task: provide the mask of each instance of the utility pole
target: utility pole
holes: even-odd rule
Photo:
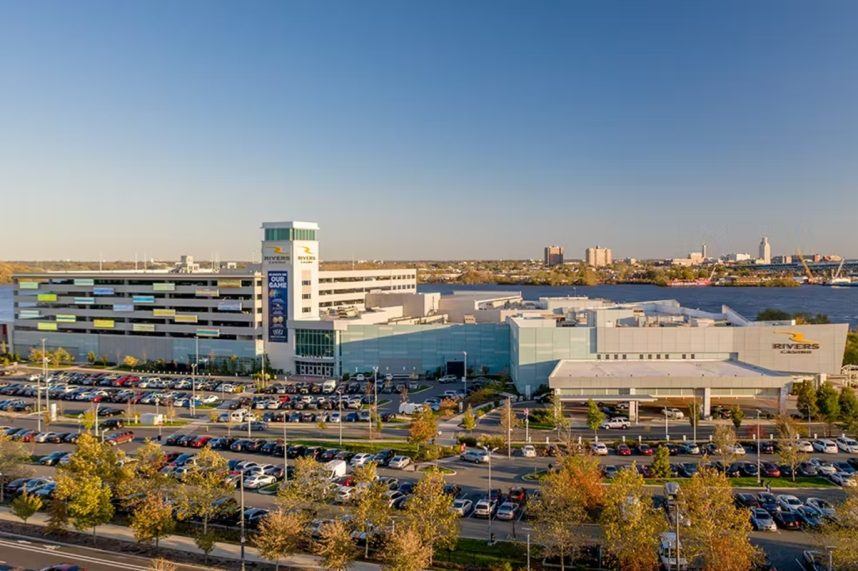
[[[286,422],[285,414],[284,412],[283,425],[283,441],[284,451],[283,455],[284,467],[284,482],[288,482],[288,455],[287,451],[288,447],[287,445]]]
[[[342,446],[343,438],[343,423],[344,421],[342,413],[342,393],[340,390],[338,393],[338,402],[339,420],[338,424],[339,430],[339,445]]]
[[[373,390],[376,395],[375,403],[377,406],[377,378],[378,366],[373,366]],[[371,407],[368,422],[369,434],[369,438],[372,439],[373,437],[372,430],[373,416]]]
[[[462,376],[463,384],[463,388],[466,399],[467,397],[467,352],[463,351],[464,358],[463,377]]]
[[[245,516],[244,479],[245,474],[243,469],[240,474],[240,498],[241,508],[240,517],[240,550],[241,570],[245,571],[245,543],[246,539],[245,534]]]
[[[761,466],[760,449],[761,445],[760,424],[760,412],[761,411],[757,410],[757,424],[756,428],[757,450],[756,458],[757,462],[757,481],[758,485],[761,484]]]
[[[42,345],[42,350],[43,372],[44,385],[45,389],[45,402],[46,408],[48,412],[48,419],[50,419],[50,413],[49,390],[49,384],[47,370],[47,360],[48,362],[46,351],[46,339],[41,339]]]
[[[488,453],[488,494],[487,499],[489,504],[490,510],[488,521],[489,542],[492,543],[493,539],[492,523],[493,517],[492,492],[492,453],[498,449],[496,448],[490,448],[485,445],[481,447]]]
[[[506,420],[508,425],[507,428],[507,438],[508,458],[511,458],[511,449],[512,427],[514,419],[515,419],[513,410],[512,409],[511,397],[507,397],[507,411],[504,412],[509,415]]]

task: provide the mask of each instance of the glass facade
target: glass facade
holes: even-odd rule
[[[305,240],[316,241],[316,230],[312,229],[288,228],[266,228],[264,234],[266,241],[282,241]]]
[[[334,340],[335,332],[324,330],[302,329],[295,329],[296,341],[296,355],[304,357],[330,358],[334,358]]]

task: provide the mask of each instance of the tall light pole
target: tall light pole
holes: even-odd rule
[[[465,398],[467,398],[467,351],[463,351],[464,360],[463,367],[463,374],[462,378],[463,382],[463,389],[465,394]]]
[[[756,460],[757,466],[757,481],[758,485],[761,484],[761,462],[760,455],[761,451],[760,418],[760,412],[761,411],[757,410],[756,440],[756,448],[757,456]]]
[[[507,429],[507,438],[508,458],[511,458],[511,447],[512,429],[514,417],[514,413],[511,402],[511,397],[507,397],[507,409],[506,413],[510,416],[506,419],[508,424]]]
[[[158,440],[160,443],[162,436],[162,426],[163,422],[160,416],[159,409],[160,402],[160,398],[156,396],[155,400],[156,408],[156,420],[158,423]]]
[[[489,542],[491,543],[493,539],[492,523],[493,517],[492,494],[492,453],[498,449],[496,448],[490,448],[484,445],[482,447],[488,455],[488,492],[487,501],[488,499],[490,514],[489,512],[488,524]]]
[[[48,362],[46,351],[46,339],[42,338],[42,351],[43,371],[43,375],[45,391],[45,405],[48,412],[48,417],[50,420],[49,384],[47,369],[47,360]]]
[[[288,482],[288,448],[287,444],[286,423],[285,413],[284,412],[283,425],[283,442],[284,450],[283,454],[284,468],[284,482]]]
[[[245,515],[244,480],[245,474],[243,469],[240,474],[240,550],[241,570],[245,571]]]
[[[377,380],[378,366],[373,366],[373,391],[376,396],[374,402],[377,406]],[[372,412],[373,410],[371,406],[368,422],[369,433],[369,437],[371,440],[373,436],[372,434],[373,414]]]
[[[341,391],[337,393],[338,395],[338,402],[339,420],[338,424],[339,430],[339,445],[342,446],[343,438],[343,424],[344,420],[342,414],[342,393]]]
[[[196,414],[196,403],[195,405],[196,397],[195,391],[196,387],[196,377],[199,360],[199,337],[195,337],[195,359],[194,364],[192,368],[192,395],[191,402],[190,406],[191,416],[195,418]]]

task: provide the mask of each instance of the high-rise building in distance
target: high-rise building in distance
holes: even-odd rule
[[[611,248],[603,248],[597,245],[598,246],[587,248],[585,252],[585,259],[588,266],[597,267],[602,267],[611,265],[613,261]]]
[[[560,265],[564,264],[564,252],[563,247],[552,245],[544,247],[544,264],[549,267]]]
[[[772,259],[771,250],[771,246],[767,237],[763,236],[760,243],[759,247],[758,258],[761,262],[766,264],[770,264]]]

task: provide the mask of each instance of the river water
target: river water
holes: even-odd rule
[[[584,287],[518,286],[479,285],[473,286],[438,284],[425,284],[418,287],[418,291],[449,293],[456,290],[481,291],[520,291],[526,300],[535,300],[540,297],[559,296],[583,296],[604,298],[619,302],[676,299],[682,306],[714,312],[720,311],[722,303],[753,320],[759,312],[768,308],[778,309],[792,313],[802,312],[815,314],[820,313],[828,315],[832,322],[848,322],[853,327],[858,327],[858,287],[835,288],[822,286],[806,286],[790,288],[723,287],[669,288],[650,285],[605,285]]]
[[[666,299],[676,299],[684,306],[710,311],[719,311],[722,304],[728,305],[740,313],[752,319],[763,309],[774,308],[789,312],[824,313],[834,322],[847,322],[858,328],[858,287],[838,288],[819,286],[805,286],[793,288],[735,288],[713,287],[691,288],[667,288],[649,285],[609,285],[585,287],[511,286],[484,285],[476,286],[436,284],[425,284],[418,287],[419,291],[449,293],[455,290],[484,291],[520,291],[525,299],[534,300],[540,297],[573,295],[605,298],[620,302]],[[12,285],[0,285],[0,321],[11,321],[13,317]]]

